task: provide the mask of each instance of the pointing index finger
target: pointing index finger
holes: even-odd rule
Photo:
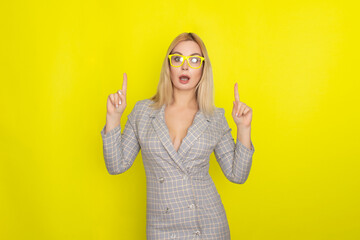
[[[236,101],[240,101],[238,91],[238,85],[236,82],[234,88],[234,93],[235,99]]]
[[[123,80],[122,89],[124,93],[125,94],[126,94],[127,88],[127,74],[125,73],[123,73]]]

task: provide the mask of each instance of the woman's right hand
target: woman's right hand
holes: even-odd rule
[[[109,95],[107,101],[107,115],[111,118],[117,119],[120,118],[126,107],[126,101],[127,81],[127,75],[125,72],[123,75],[123,80],[122,89],[119,90],[115,93]]]

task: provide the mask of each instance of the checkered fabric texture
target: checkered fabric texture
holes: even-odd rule
[[[131,167],[140,150],[146,175],[147,190],[146,231],[147,240],[181,239],[230,240],[230,232],[225,209],[220,196],[208,171],[210,156],[213,151],[222,171],[228,180],[234,183],[243,184],[247,180],[252,164],[252,157],[255,150],[251,140],[251,150],[244,146],[239,140],[235,143],[231,133],[231,129],[225,117],[223,108],[216,108],[214,115],[208,117],[199,110],[196,114],[194,120],[180,146],[177,152],[173,146],[165,120],[165,105],[156,110],[150,109],[151,99],[145,99],[137,102],[129,115],[122,134],[120,124],[105,135],[105,125],[101,131],[103,143],[103,154],[107,170],[110,174],[114,175],[123,173]]]

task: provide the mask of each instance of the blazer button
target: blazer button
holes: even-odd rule
[[[183,180],[187,180],[188,179],[188,175],[183,175]]]
[[[172,233],[171,236],[171,238],[176,238],[176,234]]]
[[[168,213],[170,210],[168,206],[167,208],[166,206],[165,213]]]
[[[164,177],[160,177],[159,180],[160,183],[163,183],[164,181]]]
[[[195,232],[196,235],[200,235],[200,231],[198,230],[196,231]]]
[[[190,208],[192,209],[196,206],[194,204],[190,204],[189,207]]]

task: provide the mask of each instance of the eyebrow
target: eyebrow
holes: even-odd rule
[[[198,53],[194,53],[189,56],[196,55],[200,55],[200,56],[202,55]],[[177,53],[181,55],[184,55],[181,53],[176,51],[171,54]]]

